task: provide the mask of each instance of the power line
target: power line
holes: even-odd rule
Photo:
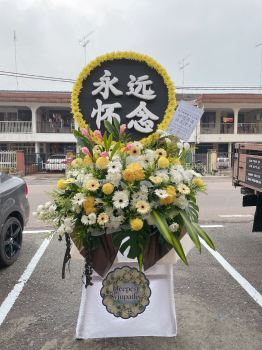
[[[0,70],[0,76],[14,77],[21,78],[40,80],[47,81],[52,81],[68,83],[74,83],[75,79],[50,76],[39,75],[35,74],[17,73],[16,72]],[[177,91],[178,90],[187,90],[194,91],[203,90],[210,91],[208,90],[225,91],[231,90],[235,91],[250,90],[248,91],[257,90],[262,90],[262,88],[261,88],[257,86],[176,86]]]

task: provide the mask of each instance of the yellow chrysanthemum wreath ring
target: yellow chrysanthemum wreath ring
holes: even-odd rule
[[[122,52],[115,52],[106,54],[98,57],[94,60],[89,63],[81,72],[78,77],[74,85],[71,97],[71,105],[73,116],[76,122],[80,128],[86,128],[87,126],[86,122],[83,117],[83,115],[79,107],[79,95],[81,91],[83,85],[83,81],[88,77],[92,70],[98,66],[105,61],[108,61],[118,59],[127,59],[139,61],[146,63],[150,67],[156,70],[159,75],[161,75],[167,88],[168,92],[168,104],[162,122],[158,126],[159,129],[166,129],[169,124],[174,112],[176,105],[176,101],[174,85],[166,71],[159,63],[149,56],[130,51],[124,51]],[[140,140],[140,142],[145,143],[152,141],[156,135],[156,133],[152,133],[152,134]]]

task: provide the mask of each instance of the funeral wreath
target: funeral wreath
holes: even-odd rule
[[[51,200],[44,205],[38,207],[36,214],[39,219],[49,222],[55,227],[54,232],[58,234],[60,239],[64,237],[67,244],[67,248],[64,260],[64,267],[70,256],[71,239],[86,259],[84,276],[86,286],[91,284],[93,269],[102,276],[110,269],[118,252],[125,254],[131,259],[137,259],[140,269],[146,269],[153,265],[173,248],[183,262],[187,264],[187,259],[180,241],[181,237],[187,232],[197,249],[201,251],[200,236],[211,248],[215,249],[211,240],[198,223],[199,210],[196,199],[197,192],[205,192],[205,185],[200,175],[187,166],[187,157],[189,150],[189,144],[180,142],[173,136],[166,135],[162,130],[157,130],[153,138],[142,144],[138,141],[131,142],[127,133],[125,124],[120,124],[117,118],[112,118],[112,122],[104,120],[105,133],[98,130],[93,131],[88,127],[73,131],[78,143],[80,152],[68,167],[65,177],[60,179],[57,183],[57,187],[51,194]]]

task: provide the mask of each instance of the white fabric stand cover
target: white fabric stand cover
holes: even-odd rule
[[[83,339],[119,337],[150,336],[154,336],[169,337],[176,336],[177,332],[173,272],[173,266],[179,259],[176,253],[172,250],[155,265],[146,271],[145,273],[150,282],[150,286],[152,293],[150,299],[150,303],[146,308],[144,312],[136,317],[127,319],[118,318],[108,312],[102,302],[100,291],[102,287],[102,278],[94,272],[93,276],[93,281],[94,285],[86,288],[83,286],[79,313],[76,331],[76,339]],[[110,271],[114,270],[115,268],[127,265],[129,266],[138,267],[137,263],[120,255],[118,256]],[[181,241],[186,255],[193,245],[187,234]]]

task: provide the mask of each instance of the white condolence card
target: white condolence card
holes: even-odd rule
[[[174,115],[167,129],[167,133],[176,135],[179,138],[185,141],[188,141],[191,135],[197,124],[204,112],[204,110],[192,105],[191,103],[185,101],[181,101],[178,106]]]

